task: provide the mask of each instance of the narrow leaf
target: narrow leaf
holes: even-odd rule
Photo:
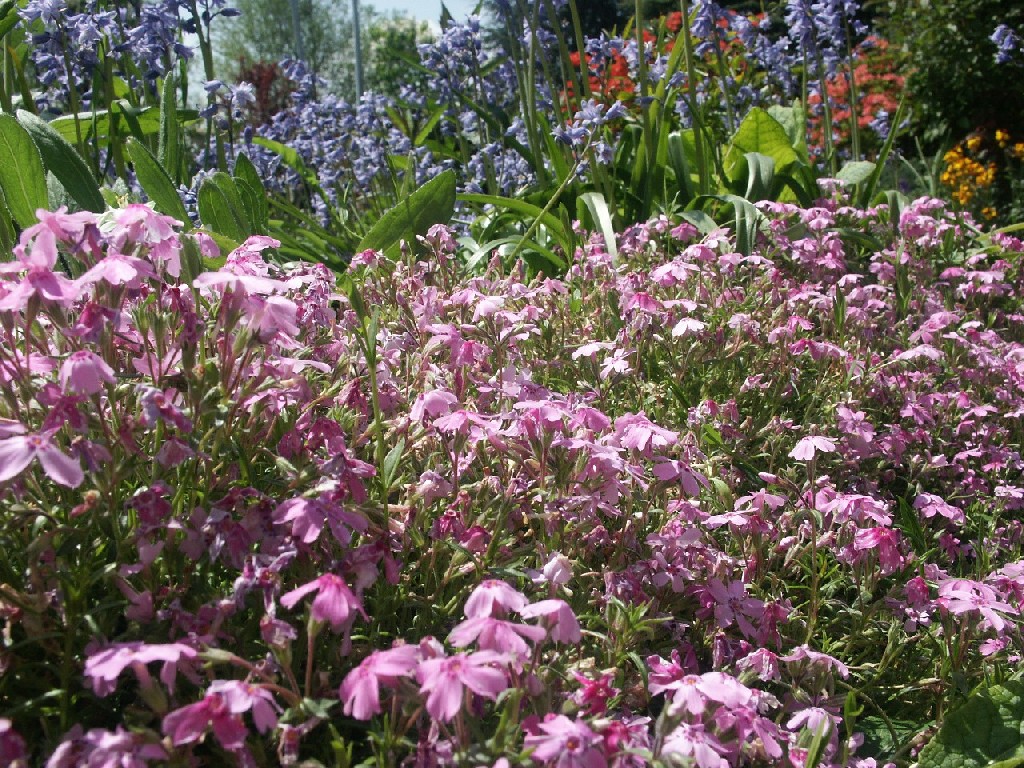
[[[148,148],[134,138],[129,138],[126,145],[129,157],[133,165],[140,184],[158,211],[181,221],[187,229],[191,227],[189,216],[170,177]]]

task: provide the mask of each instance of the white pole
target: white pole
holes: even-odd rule
[[[359,7],[359,0],[352,0],[353,14],[353,22],[355,53],[355,87],[357,100],[363,95],[363,66],[361,40],[361,31]]]

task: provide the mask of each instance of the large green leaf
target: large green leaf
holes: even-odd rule
[[[243,202],[236,185],[229,175],[218,171],[203,182],[198,193],[198,206],[200,218],[204,226],[213,232],[240,243],[253,233],[253,227],[247,216]]]
[[[850,185],[858,185],[870,179],[876,167],[875,163],[868,161],[852,161],[845,164],[836,174],[837,179],[845,182]]]
[[[169,175],[146,146],[132,137],[127,140],[127,150],[140,184],[158,211],[181,221],[186,227],[190,227],[190,220],[186,209]]]
[[[261,234],[266,234],[269,224],[268,202],[262,179],[249,157],[244,154],[239,154],[236,159],[234,173],[234,178],[243,198],[243,203],[252,208],[249,217],[255,228]]]
[[[436,176],[385,213],[364,237],[357,247],[357,251],[371,249],[387,253],[403,240],[415,245],[417,235],[424,235],[433,224],[448,224],[453,214],[456,198],[456,178],[454,172],[449,170]]]
[[[86,163],[74,148],[42,119],[31,113],[19,109],[16,116],[19,123],[29,134],[39,152],[44,165],[58,180],[71,198],[83,209],[98,213],[104,212],[106,206],[97,183]]]
[[[6,113],[0,113],[0,189],[15,222],[24,229],[37,223],[36,210],[48,208],[48,196],[45,170],[39,153],[28,131],[20,125],[14,116]]]
[[[977,689],[964,704],[946,717],[939,731],[923,749],[919,759],[919,768],[981,768],[986,765],[1007,768],[1024,764],[1024,682],[1013,680],[1002,684]]]
[[[730,178],[736,180],[743,171],[744,157],[747,153],[758,153],[773,158],[776,171],[784,171],[792,164],[798,161],[799,157],[785,128],[763,108],[755,107],[750,110],[741,123],[734,136],[725,157],[725,167]]]

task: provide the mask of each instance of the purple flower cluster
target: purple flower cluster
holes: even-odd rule
[[[173,68],[179,61],[191,58],[193,50],[182,42],[182,32],[187,25],[182,19],[180,2],[169,0],[136,8],[130,5],[109,6],[97,0],[71,10],[62,0],[33,0],[19,11],[32,37],[31,60],[37,77],[45,87],[39,107],[55,111],[64,111],[69,108],[74,90],[80,109],[87,109],[94,98],[91,92],[95,75],[103,60],[109,58],[113,63],[113,71],[141,93],[145,89],[153,89],[157,79]],[[221,9],[219,13],[230,13],[230,9]]]

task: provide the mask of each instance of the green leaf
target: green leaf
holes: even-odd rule
[[[216,233],[239,243],[243,242],[252,232],[252,226],[247,217],[241,197],[232,178],[223,172],[217,172],[205,180],[201,185],[198,196],[198,206],[200,219],[205,227]]]
[[[837,179],[845,182],[849,185],[858,185],[870,178],[876,167],[875,163],[868,161],[852,161],[847,163],[840,169],[836,175]]]
[[[447,224],[453,215],[456,198],[456,174],[449,169],[429,181],[385,213],[363,238],[357,246],[357,251],[371,249],[382,252],[386,252],[396,247],[403,240],[415,245],[417,235],[424,235],[430,227],[436,224]]]
[[[18,15],[18,4],[12,0],[6,0],[0,4],[0,39],[18,24],[20,18]]]
[[[29,134],[39,152],[44,165],[60,182],[73,200],[84,210],[100,213],[104,211],[106,207],[98,185],[87,165],[77,151],[42,119],[31,113],[21,110],[16,113],[17,121]]]
[[[745,256],[749,256],[753,249],[759,228],[764,217],[751,202],[742,197],[731,194],[722,194],[720,195],[704,195],[697,198],[691,203],[691,207],[698,208],[711,201],[717,201],[726,204],[734,210],[734,228],[737,244],[737,250]]]
[[[103,144],[108,142],[111,116],[108,110],[98,110],[95,114],[91,112],[82,112],[75,115],[64,115],[54,119],[49,124],[68,141],[74,144],[78,142],[76,127],[76,116],[82,131],[82,138],[97,141]],[[143,136],[158,135],[161,127],[160,107],[154,106],[139,109],[132,107],[125,102],[115,102],[115,117],[122,116],[132,121]],[[182,123],[198,119],[198,110],[177,109],[175,113],[178,122]]]
[[[541,207],[522,200],[497,196],[468,193],[462,193],[457,196],[461,201],[483,205],[491,205],[498,208],[503,208],[533,218],[541,216],[541,223],[551,231],[557,240],[564,241],[566,237],[566,233],[560,220],[550,212],[544,213]]]
[[[175,184],[181,183],[180,145],[178,117],[175,107],[176,101],[175,77],[169,74],[164,79],[161,96],[160,113],[160,122],[158,138],[158,149],[157,156],[161,164]]]
[[[140,184],[158,211],[181,221],[187,228],[191,228],[190,220],[186,209],[169,175],[149,149],[132,136],[125,145]]]
[[[782,171],[800,159],[785,128],[765,110],[755,106],[748,113],[741,123],[734,136],[725,157],[725,167],[730,178],[735,180],[742,171],[743,155],[753,152],[771,157],[774,161],[776,170]]]
[[[263,182],[251,160],[244,154],[239,154],[236,159],[234,173],[236,183],[243,182],[250,188],[255,197],[254,202],[254,210],[250,218],[256,228],[264,235],[269,228],[269,218],[267,198]],[[240,190],[243,185],[239,184]]]
[[[791,106],[773,105],[768,108],[768,113],[783,126],[793,148],[804,162],[809,161],[806,142],[806,114],[799,100],[794,100]]]
[[[0,189],[15,222],[24,229],[37,223],[36,209],[48,207],[46,175],[40,155],[28,131],[10,114],[0,112]]]
[[[578,198],[585,206],[589,212],[594,223],[604,237],[606,249],[614,264],[618,263],[617,245],[614,226],[609,208],[606,199],[602,194],[595,192],[588,192],[583,194]]]
[[[919,759],[919,768],[978,768],[995,765],[1005,768],[1024,764],[1024,684],[1017,679],[1000,685],[976,689],[963,705],[947,716],[938,732],[922,750]]]
[[[775,199],[775,162],[772,157],[756,152],[749,152],[743,156],[746,168],[746,188],[744,197],[750,201],[770,200]]]

